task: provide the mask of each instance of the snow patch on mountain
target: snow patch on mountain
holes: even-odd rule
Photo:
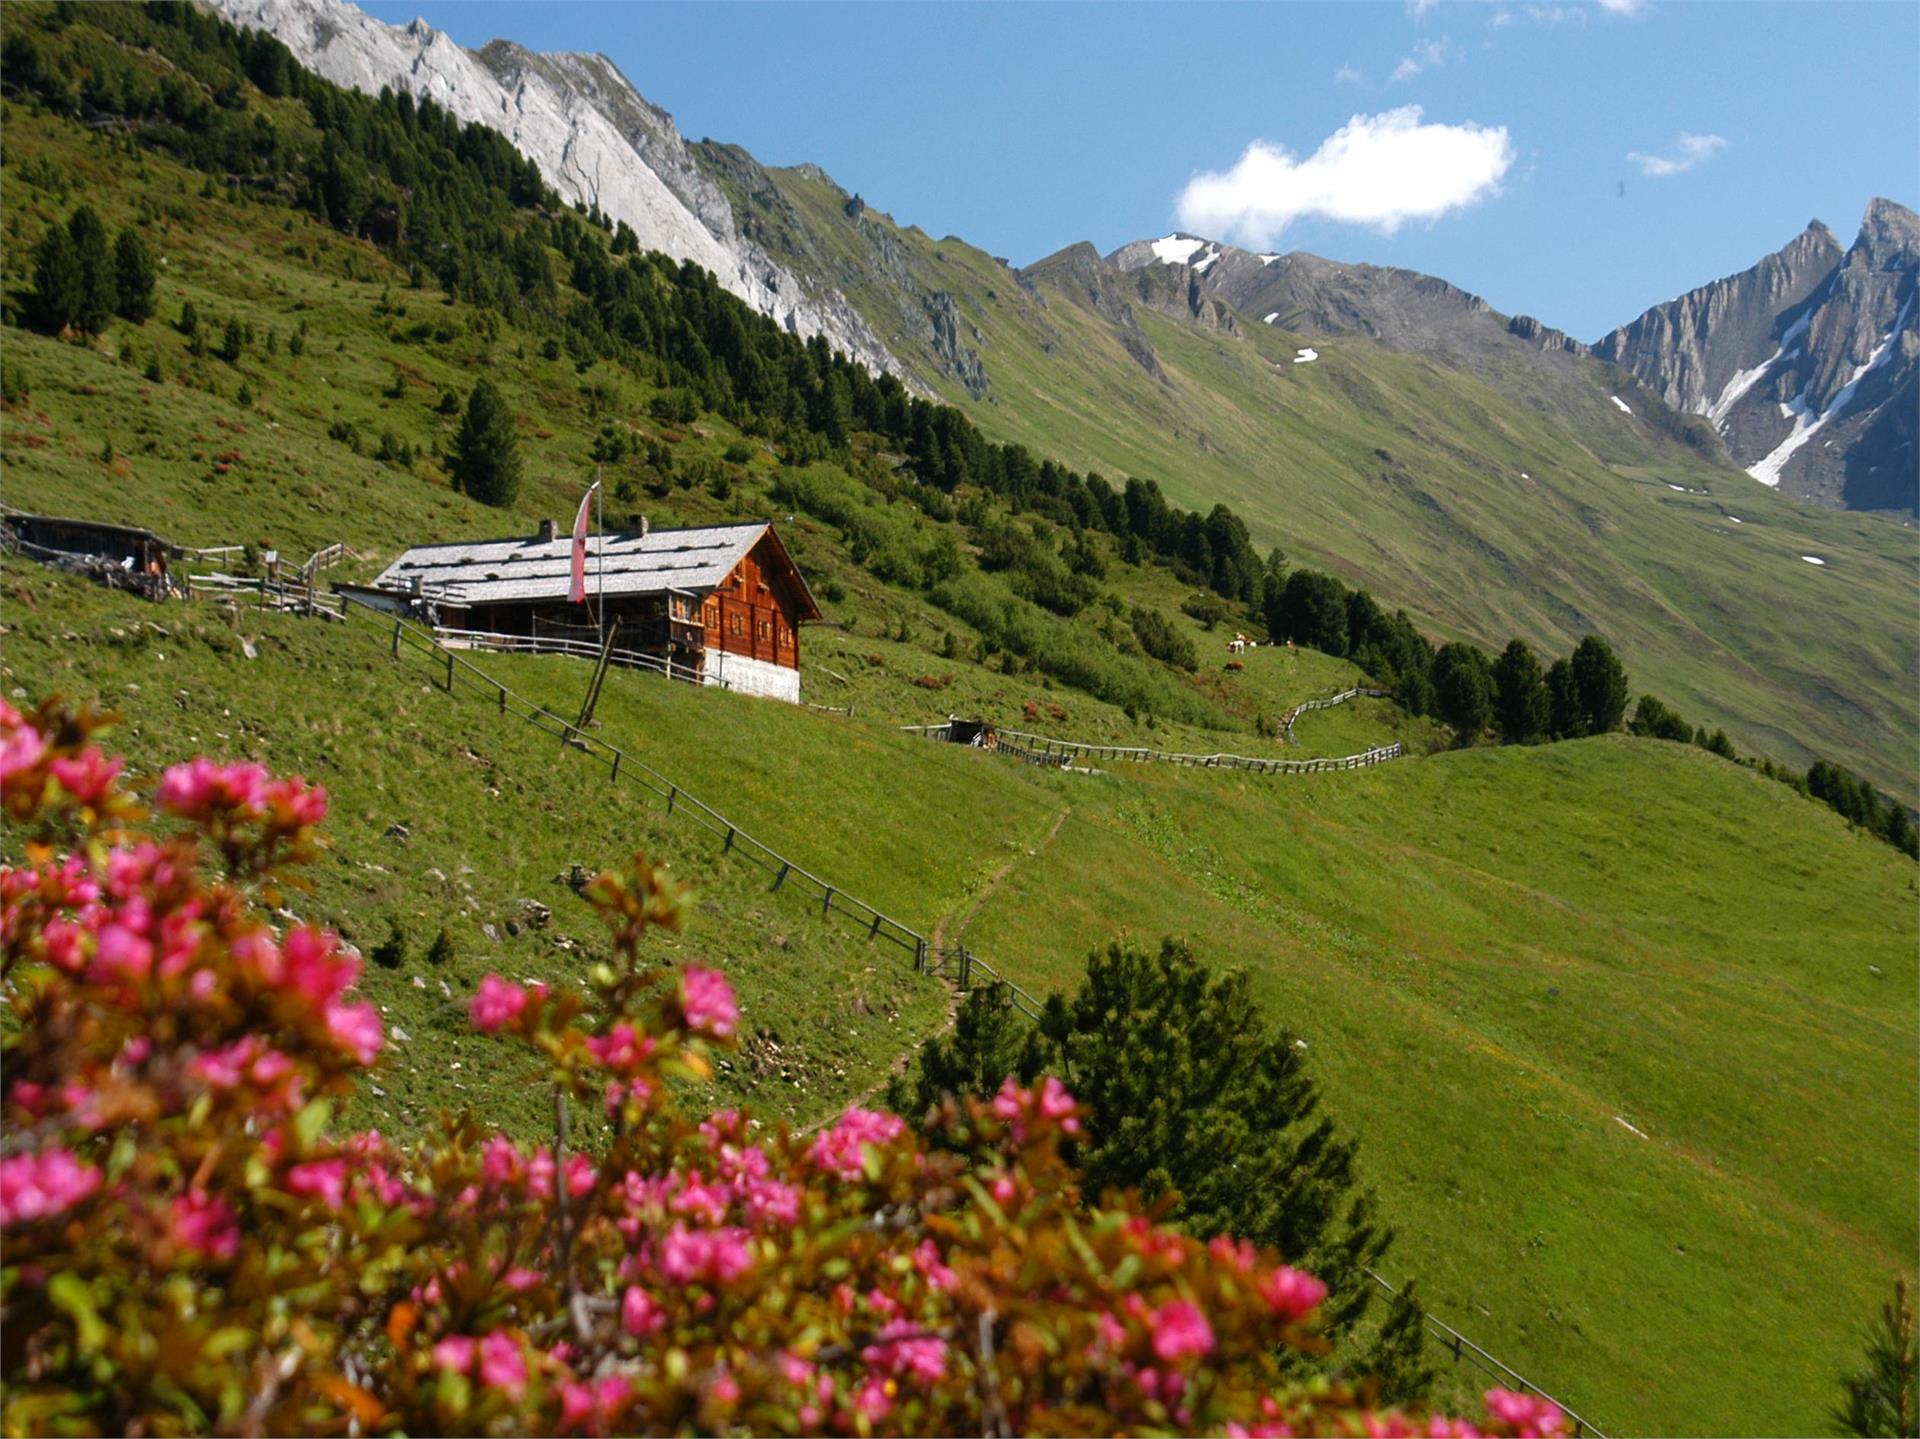
[[[1613,404],[1622,412],[1631,415],[1633,410],[1617,395],[1611,395],[1610,398]]]
[[[1718,397],[1700,409],[1717,428],[1723,429],[1728,417],[1739,400],[1777,363],[1795,358],[1799,353],[1795,346],[1806,336],[1815,308],[1810,306],[1792,325],[1783,336],[1774,354],[1752,369],[1737,371],[1729,380]]]
[[[1748,469],[1750,476],[1771,487],[1777,488],[1784,468],[1792,456],[1850,404],[1862,381],[1873,371],[1886,363],[1893,351],[1894,342],[1905,327],[1913,302],[1911,296],[1903,305],[1893,325],[1864,363],[1856,367],[1826,409],[1814,416],[1807,402],[1807,390],[1803,390],[1791,400],[1780,405],[1781,416],[1794,420],[1793,428],[1774,450]]]
[[[1305,347],[1298,350],[1293,360],[1294,364],[1312,363],[1320,357],[1318,351],[1310,347]]]
[[[1187,264],[1195,253],[1205,247],[1209,243],[1202,239],[1186,237],[1175,234],[1151,242],[1151,249],[1156,258],[1163,263],[1182,265]]]

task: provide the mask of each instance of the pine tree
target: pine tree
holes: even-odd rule
[[[1920,1432],[1920,1351],[1916,1347],[1915,1317],[1905,1276],[1896,1276],[1894,1300],[1883,1306],[1878,1323],[1868,1331],[1865,1360],[1855,1372],[1841,1376],[1842,1398],[1830,1415],[1842,1434],[1856,1436],[1911,1436]]]
[[[1455,729],[1458,743],[1468,746],[1478,739],[1492,721],[1494,686],[1490,668],[1484,654],[1472,645],[1454,641],[1442,647],[1436,655],[1432,672],[1436,710],[1440,717]]]
[[[1573,681],[1588,734],[1604,734],[1618,728],[1625,711],[1628,694],[1628,680],[1624,669],[1606,642],[1597,636],[1589,635],[1582,639],[1574,651],[1570,661]]]
[[[34,328],[56,335],[75,322],[84,286],[78,258],[67,228],[54,225],[43,238],[35,253],[35,287],[29,302],[29,311]]]
[[[1544,734],[1550,721],[1550,705],[1543,674],[1537,658],[1524,641],[1516,638],[1509,643],[1494,666],[1495,713],[1503,739],[1509,744],[1537,742]]]
[[[1546,678],[1549,701],[1549,726],[1551,736],[1557,740],[1580,738],[1588,732],[1570,662],[1566,659],[1559,659],[1550,666]]]
[[[963,1006],[952,1037],[925,1045],[912,1083],[896,1081],[888,1099],[897,1111],[917,1120],[949,1094],[991,1095],[1009,1074],[1026,1083],[1046,1072],[1059,1076],[1091,1112],[1084,1136],[1072,1149],[1089,1197],[1110,1189],[1138,1188],[1149,1199],[1177,1190],[1172,1216],[1200,1238],[1228,1235],[1273,1247],[1330,1285],[1322,1315],[1336,1337],[1366,1312],[1375,1288],[1365,1268],[1378,1262],[1393,1236],[1374,1221],[1372,1195],[1358,1185],[1354,1140],[1340,1138],[1319,1107],[1319,1096],[1294,1036],[1263,1018],[1244,970],[1215,974],[1182,943],[1167,939],[1157,953],[1116,945],[1090,956],[1085,979],[1073,999],[1051,998],[1038,1025],[1030,1025],[990,991],[976,991]]]
[[[498,507],[509,507],[518,495],[522,470],[512,412],[490,380],[480,379],[471,391],[466,410],[446,461],[456,487],[479,501]]]
[[[118,301],[114,262],[105,227],[90,207],[80,206],[70,218],[67,227],[79,273],[79,289],[71,322],[75,328],[86,334],[100,334],[117,311]]]
[[[119,316],[137,324],[142,323],[152,315],[156,270],[154,260],[137,231],[130,227],[121,230],[115,242],[114,261]]]

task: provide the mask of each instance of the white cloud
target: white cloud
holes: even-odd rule
[[[1254,141],[1230,170],[1197,174],[1184,188],[1175,203],[1181,229],[1238,241],[1263,250],[1295,219],[1313,216],[1368,226],[1390,234],[1408,221],[1433,219],[1493,195],[1514,161],[1514,150],[1505,126],[1423,124],[1420,106],[1404,106],[1374,116],[1356,115],[1304,159],[1268,142]]]
[[[1333,77],[1336,83],[1345,84],[1356,84],[1361,82],[1363,78],[1362,73],[1358,68],[1349,63],[1344,63],[1336,69]]]
[[[1390,83],[1397,83],[1410,79],[1426,70],[1446,63],[1457,55],[1457,50],[1448,39],[1422,41],[1415,45],[1411,53],[1401,60],[1390,76]]]
[[[1619,16],[1631,16],[1640,13],[1645,7],[1646,0],[1598,0],[1599,7],[1608,14]]]
[[[1407,14],[1416,19],[1420,19],[1434,9],[1439,0],[1406,0]]]
[[[1645,177],[1662,178],[1684,173],[1707,160],[1728,144],[1723,137],[1713,134],[1698,135],[1684,134],[1679,137],[1673,154],[1664,156],[1631,151],[1625,159],[1638,165]]]
[[[1489,27],[1493,29],[1504,29],[1513,22],[1513,15],[1511,11],[1506,9],[1499,9],[1494,11],[1489,20]]]

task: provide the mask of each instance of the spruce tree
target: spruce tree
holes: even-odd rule
[[[498,507],[511,506],[518,494],[522,472],[512,411],[491,381],[483,378],[475,384],[446,461],[456,487],[481,502]]]
[[[67,228],[55,225],[43,238],[35,253],[35,287],[28,303],[33,326],[49,334],[57,334],[73,323],[80,307],[83,284],[78,257]]]
[[[1440,717],[1455,729],[1458,744],[1470,745],[1484,732],[1494,716],[1492,675],[1485,655],[1474,646],[1454,641],[1442,647],[1436,655],[1432,671],[1436,710]]]
[[[137,324],[142,323],[152,315],[156,270],[154,260],[137,231],[130,227],[120,231],[113,250],[119,316]]]
[[[1597,636],[1589,635],[1582,639],[1574,651],[1570,663],[1580,709],[1588,734],[1604,734],[1618,728],[1625,711],[1628,694],[1627,674],[1608,644]]]
[[[1841,1434],[1856,1436],[1910,1436],[1920,1431],[1920,1348],[1916,1344],[1915,1318],[1906,1277],[1896,1276],[1894,1300],[1883,1306],[1878,1322],[1866,1334],[1866,1352],[1859,1368],[1841,1377],[1842,1397],[1830,1414]]]
[[[1536,742],[1545,734],[1550,718],[1550,707],[1543,674],[1537,658],[1524,641],[1516,638],[1509,643],[1494,666],[1493,675],[1496,717],[1502,737],[1508,744]]]
[[[115,266],[105,227],[90,207],[80,206],[70,218],[67,227],[79,273],[79,288],[71,321],[75,328],[86,334],[99,334],[115,314],[118,306]]]
[[[1090,956],[1085,980],[1073,998],[1053,997],[1038,1024],[1029,1024],[989,989],[970,993],[951,1036],[925,1045],[912,1081],[895,1081],[888,1103],[915,1121],[950,1094],[991,1095],[1008,1075],[1028,1083],[1041,1074],[1056,1074],[1091,1111],[1085,1132],[1071,1153],[1090,1198],[1108,1189],[1137,1188],[1149,1199],[1177,1190],[1172,1217],[1203,1239],[1225,1234],[1275,1248],[1330,1285],[1321,1314],[1336,1337],[1366,1312],[1375,1287],[1365,1268],[1378,1262],[1393,1237],[1373,1217],[1373,1197],[1357,1180],[1354,1141],[1340,1136],[1319,1107],[1319,1095],[1295,1036],[1262,1016],[1245,970],[1214,973],[1182,943],[1167,939],[1156,953],[1117,944]]]
[[[1549,703],[1549,724],[1551,737],[1558,740],[1578,738],[1588,733],[1571,664],[1567,659],[1559,659],[1549,668],[1546,678]]]

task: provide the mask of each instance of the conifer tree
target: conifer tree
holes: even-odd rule
[[[900,1113],[917,1120],[948,1095],[992,1095],[1008,1075],[1027,1081],[1043,1073],[1057,1074],[1092,1111],[1085,1135],[1072,1154],[1089,1197],[1110,1189],[1138,1188],[1149,1199],[1174,1190],[1181,1196],[1171,1215],[1198,1237],[1230,1236],[1277,1247],[1289,1262],[1306,1266],[1331,1287],[1323,1313],[1336,1333],[1364,1314],[1374,1289],[1365,1267],[1377,1263],[1393,1236],[1373,1219],[1373,1197],[1357,1181],[1354,1140],[1341,1138],[1319,1107],[1319,1095],[1294,1036],[1263,1017],[1244,969],[1215,974],[1184,943],[1168,939],[1156,953],[1117,944],[1090,956],[1085,980],[1073,998],[1053,997],[1038,1024],[1030,1024],[990,989],[970,993],[951,1037],[927,1043],[911,1081],[895,1080],[887,1100]]]
[[[483,378],[475,384],[446,461],[456,487],[483,503],[499,507],[511,506],[518,494],[522,472],[512,411],[491,381]]]
[[[1570,661],[1563,658],[1554,662],[1547,672],[1546,680],[1549,702],[1549,724],[1551,737],[1558,740],[1578,738],[1588,733]]]
[[[1537,658],[1524,641],[1516,638],[1509,643],[1494,666],[1495,713],[1502,737],[1508,744],[1536,742],[1545,734],[1550,718],[1550,707],[1543,674]]]
[[[120,230],[115,243],[114,263],[119,316],[137,324],[142,323],[152,314],[156,269],[152,256],[137,231],[130,227]]]
[[[105,227],[90,207],[82,206],[71,215],[67,227],[78,271],[79,285],[71,321],[75,328],[87,334],[99,334],[114,315],[118,306],[115,266]]]
[[[1456,730],[1457,740],[1462,745],[1471,744],[1484,732],[1494,716],[1492,675],[1485,655],[1474,646],[1459,642],[1452,642],[1442,647],[1435,657],[1432,674],[1437,714]]]
[[[1854,1436],[1910,1436],[1920,1431],[1920,1349],[1916,1345],[1915,1318],[1906,1277],[1896,1277],[1894,1300],[1883,1306],[1878,1322],[1868,1331],[1865,1359],[1858,1369],[1841,1377],[1842,1397],[1831,1416],[1842,1434]]]
[[[1604,734],[1618,728],[1625,711],[1628,694],[1628,681],[1624,669],[1607,643],[1597,636],[1589,635],[1580,641],[1571,658],[1571,671],[1586,734]]]
[[[56,335],[73,323],[80,307],[83,284],[78,257],[67,229],[56,224],[42,239],[35,253],[35,286],[29,302],[29,311],[35,328]]]

